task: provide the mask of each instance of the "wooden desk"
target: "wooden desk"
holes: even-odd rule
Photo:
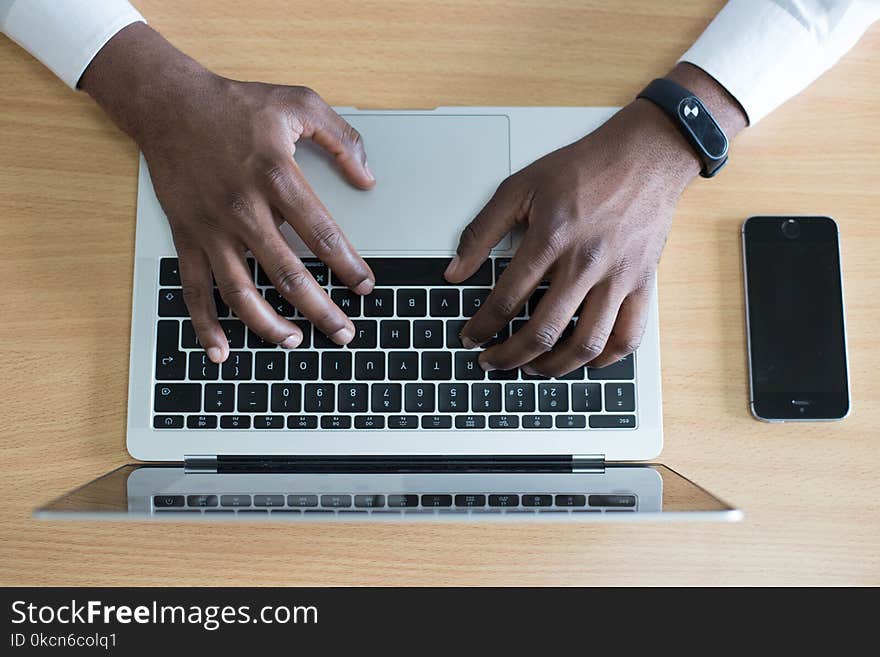
[[[808,90],[737,140],[730,165],[717,180],[694,182],[680,205],[659,272],[666,444],[662,460],[744,508],[748,518],[739,525],[577,526],[573,525],[207,526],[47,523],[29,519],[38,504],[128,460],[124,445],[129,326],[136,185],[136,149],[83,94],[76,95],[7,39],[0,39],[0,313],[0,390],[3,504],[0,513],[0,584],[102,585],[571,584],[880,584],[880,215],[880,28],[875,27],[843,61]],[[135,0],[141,10],[170,40],[215,70],[228,76],[314,86],[331,104],[399,108],[445,105],[622,105],[650,78],[666,72],[724,3],[719,0],[668,3],[555,0],[406,2]],[[746,215],[777,212],[827,213],[839,219],[843,239],[854,413],[843,423],[781,426],[758,423],[748,414],[739,228]]]

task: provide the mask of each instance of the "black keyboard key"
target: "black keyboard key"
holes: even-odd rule
[[[459,351],[455,352],[455,379],[460,380],[483,380],[485,377],[485,372],[478,362],[479,351],[470,350],[472,351]]]
[[[230,310],[228,306],[222,298],[218,289],[215,287],[213,291],[214,300],[218,318],[222,318],[230,316]]]
[[[317,416],[305,415],[288,416],[287,425],[288,429],[316,429],[318,426],[318,420]]]
[[[206,384],[204,394],[204,407],[206,412],[216,413],[219,412],[230,412],[234,410],[234,406],[235,388],[233,384]]]
[[[314,331],[314,348],[319,349],[330,349],[339,350],[343,348],[343,345],[338,344],[330,339],[330,338],[316,328]]]
[[[221,372],[223,380],[248,380],[252,378],[252,366],[253,354],[249,352],[236,352],[234,351],[229,353],[228,359],[221,364]]]
[[[182,415],[156,415],[153,419],[153,427],[157,429],[180,429],[184,427],[184,419]]]
[[[355,352],[354,380],[365,381],[383,380],[385,377],[385,356],[384,352]]]
[[[375,274],[377,285],[386,286],[449,286],[443,275],[450,262],[450,258],[413,258],[369,257],[364,259]],[[492,285],[492,262],[487,259],[475,274],[459,285],[476,286],[487,286]],[[334,273],[333,278],[335,285],[342,285]]]
[[[483,494],[457,494],[454,499],[456,507],[483,507],[486,503],[486,496]]]
[[[414,494],[410,494],[408,495],[389,495],[387,499],[387,503],[389,507],[414,507],[419,505],[419,496]]]
[[[159,290],[158,299],[158,315],[161,317],[189,317],[189,313],[184,301],[181,288],[164,288]]]
[[[187,506],[194,507],[216,507],[218,504],[218,499],[217,495],[201,494],[199,495],[191,495],[187,496]]]
[[[286,318],[293,318],[296,314],[294,307],[276,290],[274,288],[270,288],[265,291],[265,296],[266,300],[275,311],[279,315]]]
[[[253,495],[253,505],[257,507],[275,507],[284,506],[285,502],[285,498],[284,495],[277,494],[273,495]]]
[[[443,348],[443,324],[442,320],[420,320],[413,323],[413,347],[418,349]]]
[[[505,342],[510,336],[510,327],[511,326],[507,325],[497,332],[490,340],[485,343],[485,347],[493,346]]]
[[[303,258],[302,263],[320,286],[324,286],[328,285],[329,277],[328,267],[321,260],[314,258]]]
[[[519,417],[514,415],[493,415],[489,417],[489,425],[490,429],[519,429]]]
[[[245,341],[245,326],[239,319],[222,319],[219,323],[225,334],[229,344],[230,349],[239,349],[244,347]]]
[[[590,506],[605,507],[621,507],[628,508],[635,507],[636,499],[634,495],[612,494],[596,494],[588,496],[588,501]]]
[[[586,505],[586,496],[581,494],[557,494],[555,497],[555,505],[561,507],[581,507]]]
[[[591,415],[589,419],[589,424],[590,428],[604,429],[627,428],[636,428],[636,415]]]
[[[238,387],[238,397],[237,408],[238,412],[253,413],[266,412],[268,405],[268,384],[240,384]]]
[[[253,419],[253,427],[256,429],[285,429],[285,417],[278,415],[256,415]]]
[[[153,498],[153,506],[159,508],[176,508],[183,507],[185,503],[185,497],[182,495],[155,495]]]
[[[556,427],[562,429],[579,429],[586,428],[586,417],[582,415],[565,414],[556,416],[555,421]]]
[[[557,377],[555,377],[559,380],[583,380],[585,377],[585,366],[580,366],[567,373]]]
[[[250,416],[244,415],[225,415],[220,417],[220,427],[223,429],[250,429],[251,425],[251,420]]]
[[[530,383],[507,383],[505,386],[505,411],[510,412],[533,412],[535,409],[535,393],[534,384]]]
[[[155,388],[154,409],[157,413],[172,412],[197,412],[201,410],[201,401],[202,389],[201,384],[185,383],[156,383]]]
[[[293,323],[297,325],[302,331],[302,341],[295,349],[307,349],[311,348],[311,344],[312,326],[307,320],[303,320],[294,320]]]
[[[391,317],[394,313],[394,295],[393,290],[376,288],[371,293],[363,298],[364,309],[363,314],[367,317]]]
[[[377,324],[376,320],[354,320],[355,333],[353,339],[348,345],[348,349],[375,349],[377,346]]]
[[[417,413],[432,413],[435,409],[435,393],[434,384],[405,384],[405,411]]]
[[[502,409],[502,389],[501,384],[495,383],[486,383],[482,384],[473,384],[471,390],[471,406],[473,411],[482,413],[491,412],[500,412]]]
[[[247,347],[250,349],[273,349],[279,347],[276,344],[263,339],[263,338],[248,328],[247,333]]]
[[[397,314],[401,317],[423,317],[427,316],[427,292],[423,289],[399,289],[397,292]]]
[[[481,289],[466,289],[462,291],[462,314],[467,317],[475,315],[482,306],[491,291],[488,287]]]
[[[361,314],[361,296],[358,295],[346,288],[338,288],[331,291],[331,298],[338,307],[349,317],[359,317]]]
[[[356,429],[385,429],[385,419],[383,416],[375,415],[360,415],[354,417],[354,425]]]
[[[542,412],[567,412],[569,407],[568,398],[568,393],[569,387],[567,384],[555,383],[542,383],[538,385],[538,398],[539,410]]]
[[[337,494],[328,494],[326,495],[321,495],[320,502],[321,500],[321,506],[325,507],[340,508],[351,507],[352,503],[351,495]]]
[[[165,286],[180,286],[181,284],[178,262],[177,258],[162,258],[160,261],[160,285]]]
[[[414,415],[412,416],[394,415],[388,417],[388,429],[417,429],[419,426],[419,417]]]
[[[448,352],[432,352],[428,351],[421,354],[421,375],[424,380],[450,380],[452,377],[452,355]]]
[[[468,388],[467,384],[440,384],[438,390],[438,410],[442,413],[466,413],[469,409]]]
[[[323,352],[321,358],[321,378],[325,380],[340,381],[350,380],[352,377],[352,353],[345,351],[340,352]]]
[[[595,412],[600,411],[602,407],[601,397],[601,384],[595,383],[576,383],[571,385],[571,396],[572,410],[578,412]]]
[[[514,507],[519,505],[519,495],[515,494],[493,494],[488,497],[489,506],[496,507]]]
[[[368,397],[368,388],[367,384],[359,383],[354,384],[339,384],[337,392],[338,410],[345,413],[362,413],[367,411],[369,402]]]
[[[257,265],[256,270],[256,281],[258,285],[263,286],[272,286],[273,284],[269,276],[262,267],[261,265]]]
[[[216,380],[219,376],[219,365],[211,361],[204,352],[194,352],[189,353],[189,364],[188,375],[190,380]]]
[[[364,508],[377,508],[385,506],[385,496],[380,494],[378,495],[362,495],[354,495],[354,503],[355,507]]]
[[[421,421],[421,425],[423,429],[452,429],[452,417],[447,415],[428,415],[426,416],[422,416]]]
[[[307,413],[332,413],[335,409],[335,392],[333,384],[306,384],[305,389],[305,393],[304,408]]]
[[[450,289],[432,289],[430,292],[430,303],[429,305],[431,317],[458,317],[460,313],[460,297],[458,288]]]
[[[271,387],[271,411],[274,413],[298,413],[301,409],[301,385],[297,383],[284,384],[273,384]]]
[[[498,381],[517,380],[519,375],[519,369],[503,370],[496,370],[498,369],[488,372],[488,376],[489,380]]]
[[[468,320],[446,320],[446,347],[450,349],[462,349],[463,347],[460,337],[462,331]]]
[[[609,412],[630,412],[635,411],[635,387],[633,383],[607,383],[604,385],[605,401],[605,410]]]
[[[553,496],[549,494],[523,494],[521,501],[522,505],[526,507],[545,507],[552,506],[553,502]]]
[[[286,378],[286,358],[284,353],[280,352],[257,352],[255,358],[255,378],[259,380],[282,380]]]
[[[494,262],[494,272],[495,276],[494,280],[496,284],[503,273],[507,268],[511,262],[511,258],[496,258]]]
[[[181,323],[181,331],[180,346],[183,348],[201,348],[201,345],[197,337],[194,329],[191,320],[187,319]],[[169,320],[161,320],[160,324],[164,321],[171,321]]]
[[[484,416],[478,415],[459,415],[455,417],[455,425],[456,429],[483,429],[486,425],[486,420]]]
[[[410,322],[406,320],[383,320],[380,324],[380,347],[387,349],[408,349],[410,346]]]
[[[177,321],[171,320],[160,320],[157,325],[156,362],[156,369],[155,374],[157,380],[181,380],[185,378],[186,370],[186,355],[178,349],[178,338],[179,325]]]
[[[634,355],[630,354],[618,362],[603,368],[587,368],[588,378],[592,380],[607,380],[611,379],[624,380],[632,380],[634,377]]]
[[[234,494],[236,495],[221,495],[220,500],[221,506],[226,507],[250,507],[252,499],[250,495]]]
[[[316,380],[319,378],[318,355],[316,352],[304,352],[294,351],[288,354],[288,379],[295,381],[300,380]]]
[[[388,378],[392,380],[417,380],[419,377],[418,373],[419,363],[418,353],[414,352],[388,352]]]
[[[294,495],[288,495],[287,500],[288,506],[295,507],[314,507],[318,506],[318,496],[309,494],[296,494]]]
[[[401,384],[391,383],[375,383],[371,385],[371,410],[375,413],[399,413],[402,409],[402,388]]]
[[[350,416],[334,415],[325,415],[321,417],[321,429],[350,429],[352,421]]]
[[[192,429],[215,429],[218,425],[217,417],[212,415],[191,415],[187,417],[187,428]]]
[[[549,415],[524,415],[522,418],[522,427],[525,429],[548,429],[553,427],[553,417]]]
[[[423,507],[448,507],[452,506],[452,496],[448,494],[423,494],[421,497],[421,503]]]

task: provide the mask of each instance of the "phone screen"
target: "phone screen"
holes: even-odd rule
[[[753,412],[762,419],[840,419],[848,413],[849,405],[843,300],[837,229],[835,222],[827,217],[751,217],[744,226],[744,239],[752,398]]]

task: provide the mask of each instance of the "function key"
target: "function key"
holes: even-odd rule
[[[187,506],[194,507],[216,507],[218,504],[218,497],[215,495],[191,495],[187,496]]]
[[[287,420],[287,425],[288,429],[316,429],[318,425],[318,420],[317,416],[307,415],[290,415]]]
[[[295,507],[316,507],[318,504],[318,499],[317,495],[309,495],[298,494],[294,495],[288,495],[287,500],[288,506]]]
[[[634,507],[636,502],[635,495],[609,494],[601,495],[597,494],[595,495],[590,495],[588,499],[590,506],[619,507]]]
[[[519,505],[519,495],[515,494],[493,494],[488,497],[489,506],[496,507],[511,507]]]
[[[591,415],[589,419],[589,424],[590,428],[606,428],[610,429],[617,428],[636,428],[636,415]]]
[[[634,355],[630,354],[618,362],[603,368],[587,368],[588,378],[592,380],[605,380],[609,379],[630,380],[634,378]]]
[[[160,285],[165,286],[180,286],[181,284],[178,262],[177,258],[162,258],[160,262]]]
[[[549,415],[524,415],[522,418],[522,426],[526,429],[548,429],[553,427],[553,417]]]
[[[394,305],[393,290],[387,289],[377,289],[373,290],[371,294],[363,297],[364,311],[364,315],[368,317],[391,317],[394,313]]]
[[[423,289],[399,289],[397,292],[397,314],[401,317],[423,317],[427,316],[427,292]]]
[[[519,417],[515,415],[491,415],[489,418],[489,427],[492,429],[519,429]]]
[[[387,502],[389,507],[414,507],[419,505],[419,496],[414,494],[398,494],[396,495],[388,495]]]
[[[417,429],[419,426],[419,417],[415,415],[408,416],[398,415],[392,415],[387,418],[388,422],[388,429]]]
[[[366,508],[376,508],[385,506],[385,496],[380,494],[378,495],[354,495],[354,503],[355,507]]]
[[[226,507],[249,507],[251,504],[251,495],[246,495],[232,494],[230,495],[221,495],[220,500],[221,506]]]
[[[555,502],[556,506],[565,507],[576,507],[585,506],[586,499],[585,495],[577,494],[559,494],[555,496]]]
[[[192,429],[213,429],[217,428],[218,422],[217,417],[212,415],[191,415],[187,417],[187,428]]]
[[[153,506],[160,508],[169,508],[184,507],[185,499],[183,495],[157,495],[153,497]]]
[[[452,505],[452,495],[446,494],[423,494],[421,497],[421,503],[423,507],[448,507]]]
[[[283,429],[285,426],[285,420],[283,416],[277,415],[256,415],[253,419],[253,427],[256,429]]]
[[[156,429],[181,429],[184,425],[184,420],[182,415],[156,415],[153,420],[153,427]]]
[[[261,507],[271,507],[284,506],[285,500],[284,495],[277,494],[275,495],[254,495],[253,500],[254,506]]]
[[[181,288],[164,288],[159,290],[158,299],[158,315],[161,317],[189,317],[189,313],[184,301]]]
[[[486,425],[486,420],[484,416],[476,415],[460,415],[455,417],[455,425],[456,429],[483,429]]]
[[[526,494],[522,496],[522,505],[528,507],[545,507],[553,505],[553,496],[548,494]]]
[[[422,416],[421,421],[421,425],[423,429],[452,429],[452,420],[451,416],[445,415],[429,415],[427,416]]]
[[[432,289],[430,292],[430,315],[433,317],[457,317],[460,313],[460,301],[458,289]]]
[[[350,507],[352,503],[351,495],[333,494],[321,495],[321,506],[326,507],[340,508],[345,507]]]
[[[350,429],[352,424],[352,420],[350,416],[334,415],[325,415],[321,417],[321,429]]]
[[[633,383],[605,383],[605,410],[611,412],[626,412],[635,410],[635,389]]]
[[[454,499],[456,507],[483,507],[486,503],[486,496],[483,494],[457,494]]]
[[[251,420],[250,416],[244,415],[225,415],[220,417],[220,427],[223,429],[249,429],[251,425]]]
[[[586,417],[582,415],[577,415],[565,414],[556,416],[555,422],[557,428],[564,429],[573,429],[571,428],[579,429],[586,428]]]
[[[354,418],[354,425],[356,429],[385,429],[385,417],[378,415],[359,415]]]

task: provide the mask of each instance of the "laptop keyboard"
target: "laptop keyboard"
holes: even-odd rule
[[[280,314],[302,327],[304,338],[298,349],[285,350],[260,338],[234,316],[215,290],[219,319],[230,343],[230,356],[221,366],[211,362],[200,347],[183,300],[176,258],[161,258],[158,295],[152,426],[157,429],[224,430],[364,430],[387,429],[465,430],[556,429],[631,429],[636,427],[635,354],[605,368],[580,368],[555,379],[528,374],[518,370],[484,372],[476,360],[480,350],[464,350],[458,336],[466,321],[477,312],[510,258],[490,258],[473,277],[456,286],[442,279],[449,258],[365,258],[376,275],[376,287],[368,297],[352,294],[318,259],[305,259],[303,263],[355,325],[355,338],[342,348],[320,333],[273,288],[268,277],[251,257],[248,261],[256,286]],[[524,324],[547,288],[540,286],[509,325],[489,343],[501,343]]]

